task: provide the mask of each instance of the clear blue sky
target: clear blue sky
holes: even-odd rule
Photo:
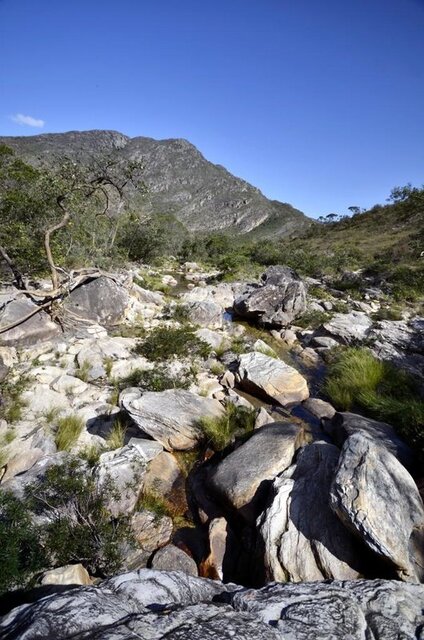
[[[0,135],[24,135],[80,129],[116,129],[131,136],[184,137],[194,143],[206,157],[258,186],[269,197],[289,202],[311,215],[345,212],[349,205],[367,206],[384,201],[393,186],[411,182],[420,186],[424,181],[424,0],[0,0]]]

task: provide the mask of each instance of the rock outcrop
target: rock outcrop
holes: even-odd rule
[[[256,590],[238,587],[174,572],[159,572],[151,570],[141,570],[121,575],[94,586],[81,587],[48,596],[35,602],[17,607],[0,619],[0,634],[3,640],[27,640],[56,637],[59,628],[61,639],[122,640],[133,636],[147,640],[235,640],[282,640],[290,638],[298,640],[347,640],[419,638],[423,627],[424,586],[383,580],[318,582],[288,585],[275,584]]]
[[[235,300],[234,307],[236,314],[242,317],[259,323],[264,326],[283,327],[288,325],[306,311],[306,286],[299,276],[290,268],[281,266],[271,266],[261,277],[261,285],[249,285],[246,291]]]
[[[188,450],[196,446],[204,437],[199,423],[202,418],[209,417],[218,417],[222,415],[224,410],[221,404],[214,399],[201,397],[191,392],[179,389],[172,389],[161,392],[146,392],[136,391],[128,394],[124,391],[121,397],[121,404],[140,429],[162,444],[168,450]]]
[[[271,481],[291,465],[296,450],[302,443],[303,434],[301,429],[297,424],[273,423],[264,426],[254,432],[250,439],[226,457],[211,471],[209,479],[209,488],[227,504],[233,508],[238,510],[249,520],[254,520],[258,506],[265,497]]]
[[[0,326],[4,328],[17,322],[35,312],[35,314],[30,317],[24,322],[0,334],[0,345],[11,346],[31,346],[41,342],[53,339],[61,334],[59,326],[51,321],[50,316],[43,310],[36,312],[38,306],[29,300],[24,298],[19,299],[12,299],[0,309]]]
[[[309,396],[307,381],[298,371],[281,360],[269,356],[259,352],[245,353],[239,357],[236,378],[237,386],[253,395],[267,399],[271,399],[284,406],[301,402]]]
[[[361,557],[359,545],[353,536],[343,525],[330,508],[329,497],[330,489],[339,456],[339,448],[324,442],[317,442],[304,447],[298,454],[295,465],[275,479],[271,490],[272,500],[271,506],[261,515],[258,525],[262,541],[267,580],[297,582],[330,579],[355,579],[361,576]],[[362,560],[362,568],[366,564]]]
[[[391,566],[401,580],[424,581],[424,507],[417,487],[411,476],[395,457],[382,445],[362,433],[357,433],[350,436],[345,442],[331,489],[331,506],[343,522],[355,532],[369,548]]]

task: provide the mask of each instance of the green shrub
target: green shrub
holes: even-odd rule
[[[125,443],[125,438],[127,427],[123,424],[121,420],[117,419],[114,423],[111,430],[106,439],[106,445],[109,450],[113,450],[118,449],[123,447]]]
[[[2,383],[1,391],[0,418],[4,419],[10,424],[18,422],[22,417],[23,410],[26,406],[26,402],[22,398],[22,394],[28,387],[31,381],[30,376],[21,375],[17,380],[12,380],[9,375]]]
[[[138,355],[142,355],[152,361],[159,360],[168,360],[174,357],[184,358],[188,356],[205,358],[209,355],[211,348],[207,343],[196,336],[194,328],[185,326],[181,327],[157,327],[147,336],[143,342],[136,346],[134,350]]]
[[[155,391],[157,392],[175,388],[188,389],[191,383],[191,379],[186,375],[173,376],[168,373],[165,367],[160,365],[151,370],[147,370],[135,369],[132,373],[116,382],[118,391],[130,387],[139,387],[147,391]]]
[[[119,569],[122,561],[122,543],[132,538],[127,517],[112,518],[108,511],[106,501],[119,495],[113,482],[109,479],[99,487],[84,463],[77,459],[72,459],[62,464],[53,466],[48,469],[43,479],[26,488],[25,507],[47,519],[39,534],[51,563],[57,566],[76,563],[82,563],[92,575],[105,576],[110,575]]]
[[[200,420],[199,425],[206,437],[209,443],[216,451],[220,451],[229,445],[235,436],[245,434],[251,432],[254,428],[256,414],[256,410],[243,407],[239,407],[232,404],[227,404],[224,416],[214,418],[210,417],[205,417]]]
[[[91,367],[90,361],[84,360],[80,367],[75,371],[74,376],[78,378],[84,382],[88,382],[89,378],[89,374]]]
[[[23,502],[7,491],[0,491],[0,595],[14,588],[20,588],[28,586],[35,573],[45,566],[46,560],[41,539],[39,528],[32,523],[30,513]]]
[[[398,431],[399,435],[422,455],[424,455],[424,403],[421,399],[415,381],[409,374],[388,362],[381,361],[374,357],[370,351],[364,348],[347,348],[337,352],[334,360],[329,366],[324,385],[324,390],[338,410],[354,410],[358,408],[371,417],[389,423]]]
[[[78,415],[68,415],[58,419],[56,424],[55,439],[56,446],[59,451],[70,451],[77,441],[84,427],[84,422]]]
[[[302,314],[302,316],[295,321],[296,325],[304,328],[308,328],[315,329],[327,322],[328,322],[331,316],[330,314],[324,311],[314,310]]]

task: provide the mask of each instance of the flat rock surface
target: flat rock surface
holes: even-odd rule
[[[70,316],[78,319],[91,320],[103,324],[113,324],[123,319],[129,298],[128,293],[125,288],[116,283],[114,280],[105,276],[101,276],[83,284],[72,291],[70,295],[64,302],[64,307]]]
[[[372,326],[372,321],[364,312],[353,311],[347,314],[339,313],[335,314],[330,321],[324,324],[323,328],[326,334],[344,344],[350,344],[363,341],[367,336]]]
[[[139,428],[163,445],[167,450],[185,450],[193,448],[203,439],[203,434],[198,422],[205,417],[220,417],[223,413],[223,406],[217,401],[210,398],[205,398],[185,390],[177,389],[173,389],[160,392],[148,392],[144,393],[135,391],[132,395],[123,393],[122,405]]]
[[[415,482],[407,471],[401,464],[386,448],[362,433],[357,433],[350,436],[344,444],[330,494],[332,508],[346,525],[351,527],[370,549],[391,564],[401,580],[424,581],[424,507]]]
[[[390,581],[335,581],[331,583],[315,582],[303,584],[273,584],[258,590],[248,589],[190,576],[177,572],[159,572],[145,569],[127,573],[105,581],[98,586],[86,586],[55,594],[16,608],[0,619],[0,634],[3,640],[31,640],[57,637],[60,629],[60,639],[85,640],[126,640],[133,637],[148,640],[306,640],[316,639],[321,640],[394,640],[419,638],[423,623],[424,586]]]
[[[270,481],[290,466],[296,450],[302,441],[303,433],[301,428],[295,424],[278,422],[266,425],[255,431],[251,437],[243,444],[221,461],[210,474],[209,487],[228,504],[237,509],[242,509],[242,513],[249,518],[254,517],[257,505],[266,494]]]
[[[309,395],[307,381],[298,371],[281,360],[269,356],[258,352],[251,352],[240,356],[238,362],[237,383],[240,388],[254,395],[270,398],[284,406],[305,400]]]

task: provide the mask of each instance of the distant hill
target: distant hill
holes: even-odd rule
[[[257,231],[260,236],[293,236],[315,223],[289,204],[269,200],[256,188],[245,181],[232,175],[222,166],[207,161],[194,145],[182,139],[156,140],[144,137],[130,138],[118,132],[112,131],[95,130],[89,131],[39,135],[26,137],[1,137],[0,141],[14,149],[18,156],[32,164],[53,165],[60,155],[70,157],[84,164],[97,157],[110,153],[118,159],[141,160],[145,167],[143,179],[148,188],[148,194],[140,201],[136,191],[128,196],[130,202],[136,209],[141,207],[148,213],[172,214],[191,231],[235,231],[242,234]]]

